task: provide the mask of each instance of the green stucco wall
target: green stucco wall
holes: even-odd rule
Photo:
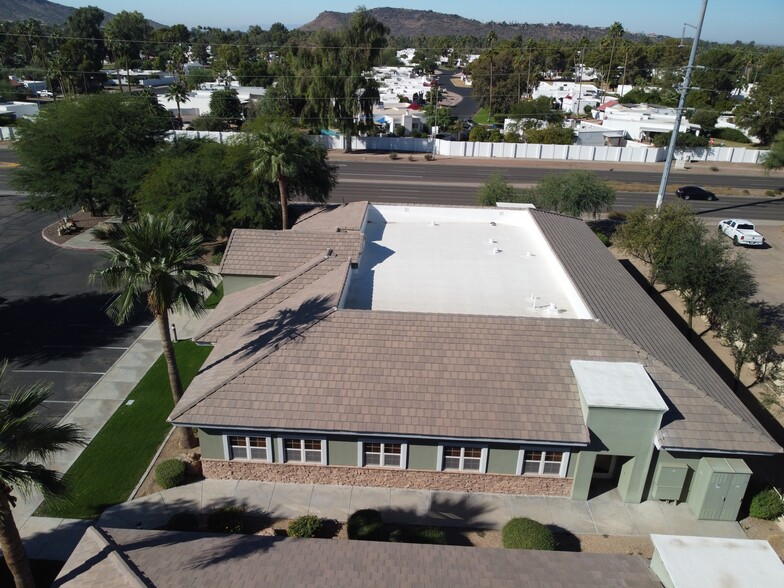
[[[430,445],[410,443],[408,446],[408,469],[437,470],[437,460],[438,450],[435,444]]]
[[[357,466],[358,457],[357,454],[357,442],[349,439],[339,439],[328,439],[328,465],[351,466]]]
[[[583,401],[583,407],[586,414],[586,422],[591,432],[591,443],[586,451],[581,451],[575,460],[573,473],[575,480],[572,490],[572,500],[587,500],[593,475],[596,453],[633,457],[621,467],[618,490],[625,503],[641,503],[644,494],[654,448],[653,441],[661,422],[662,412],[657,410],[639,410],[631,409],[586,407]]]
[[[203,458],[214,459],[225,459],[223,440],[222,435],[220,430],[210,429],[199,429],[198,433],[200,449]]]
[[[500,474],[515,474],[516,472],[519,450],[518,448],[500,447],[490,447],[488,450],[487,473]]]
[[[245,288],[271,280],[273,277],[253,276],[223,275],[224,296],[234,293]]]

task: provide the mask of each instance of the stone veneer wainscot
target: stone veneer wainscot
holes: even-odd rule
[[[532,495],[569,496],[573,480],[569,478],[541,476],[524,476],[416,470],[403,470],[376,468],[359,468],[347,466],[326,466],[283,464],[202,459],[204,477],[215,479],[249,480],[288,483],[380,487],[467,492],[478,492]]]

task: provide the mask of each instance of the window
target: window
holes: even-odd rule
[[[403,446],[399,443],[383,443],[372,442],[368,443],[363,443],[364,465],[370,466],[393,467],[400,467],[403,463],[402,457],[403,455]]]
[[[483,448],[479,447],[447,446],[443,446],[443,469],[448,470],[473,471],[483,471]]]
[[[228,436],[228,443],[232,459],[269,461],[268,446],[267,439],[263,437],[235,436]]]
[[[311,463],[324,464],[322,440],[314,439],[284,439],[284,446],[285,460],[288,462]]]
[[[562,475],[562,469],[566,462],[564,458],[565,453],[557,451],[524,451],[522,474],[553,475]]]

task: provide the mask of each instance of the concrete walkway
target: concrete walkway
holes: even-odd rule
[[[88,441],[92,440],[162,353],[157,325],[152,322],[117,361],[93,386],[60,422],[78,425],[83,431]],[[28,496],[19,496],[13,515],[22,535],[26,539],[57,528],[65,523],[72,524],[72,522],[59,519],[32,517],[42,500],[41,494],[35,492]],[[47,465],[51,469],[62,472],[67,471],[81,453],[85,447],[73,447],[68,450],[57,453]],[[191,316],[174,313],[169,319],[176,324],[179,338],[189,338],[195,331],[201,321]]]

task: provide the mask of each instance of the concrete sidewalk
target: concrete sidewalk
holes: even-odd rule
[[[157,325],[153,321],[122,356],[93,386],[60,422],[76,424],[83,430],[88,442],[92,440],[162,353]],[[83,521],[32,517],[42,500],[41,494],[35,492],[28,496],[18,495],[18,502],[12,513],[22,536],[26,540],[65,526],[84,526]],[[66,472],[81,453],[85,447],[72,447],[66,451],[57,453],[47,467],[60,472]],[[171,322],[177,325],[179,339],[189,338],[195,331],[202,319],[187,315],[174,313],[170,317]],[[61,551],[60,546],[50,545],[56,556]]]
[[[554,531],[576,535],[603,535],[646,536],[652,533],[675,535],[735,538],[745,539],[746,535],[738,522],[698,521],[686,503],[677,505],[651,501],[640,504],[623,504],[616,490],[582,503],[561,497],[434,491],[388,488],[340,486],[225,480],[205,480],[154,494],[107,508],[96,524],[110,528],[155,529],[166,525],[173,516],[181,513],[204,514],[226,505],[244,506],[249,515],[262,520],[265,525],[307,514],[311,514],[344,522],[356,509],[377,508],[388,523],[459,527],[482,529],[499,529],[512,517],[529,517],[551,527]],[[31,558],[66,559],[92,521],[34,518],[25,525],[25,541]]]

